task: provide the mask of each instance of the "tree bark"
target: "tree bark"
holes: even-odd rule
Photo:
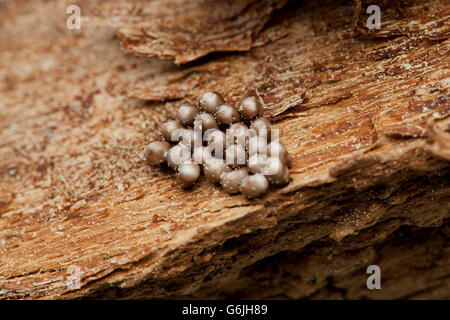
[[[450,298],[450,7],[447,0],[378,1],[382,14],[382,29],[367,30],[366,1],[267,1],[85,1],[81,1],[82,22],[80,31],[66,28],[68,1],[0,1],[0,299],[139,298],[244,298],[375,299]],[[142,159],[145,144],[160,137],[159,124],[173,117],[180,102],[195,102],[198,95],[205,90],[219,91],[233,104],[249,93],[257,95],[264,101],[264,113],[281,131],[281,139],[293,157],[290,184],[253,201],[239,195],[231,196],[204,180],[191,190],[183,190],[168,171],[147,166]],[[381,268],[382,290],[367,290],[367,266],[376,264]]]

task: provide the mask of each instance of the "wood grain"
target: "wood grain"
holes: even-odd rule
[[[170,61],[142,58],[123,52],[126,27],[103,23],[98,8],[108,8],[108,2],[82,1],[82,30],[67,30],[65,25],[67,1],[12,1],[0,7],[0,298],[10,299],[230,297],[275,298],[441,298],[449,296],[450,140],[449,64],[450,38],[438,24],[414,33],[396,33],[378,38],[353,28],[353,7],[347,1],[303,2],[283,6],[265,2],[264,18],[236,30],[245,34],[253,30],[241,49],[230,46],[232,52],[201,57],[210,52],[229,51],[224,43],[191,53],[201,39],[181,42],[180,51],[160,54],[171,46],[146,44],[147,57],[169,57],[179,63],[193,61],[181,67]],[[189,192],[178,187],[172,173],[145,165],[142,159],[144,144],[160,137],[158,124],[172,117],[181,101],[193,102],[200,92],[211,89],[221,92],[233,103],[249,93],[259,94],[265,103],[265,115],[272,119],[293,158],[292,183],[252,202],[239,195],[230,196],[203,180]],[[387,290],[375,292],[364,291],[365,267],[379,262],[388,277]],[[81,268],[81,288],[71,289],[67,287],[70,265]],[[134,30],[141,22],[133,15],[120,21]],[[170,7],[152,7],[148,14],[165,16]],[[158,35],[167,41],[173,33],[169,30]],[[432,6],[445,5],[447,1],[426,1]],[[437,14],[427,14],[427,19],[444,19]],[[266,40],[256,47],[254,35]],[[146,28],[161,28],[148,20]],[[400,25],[408,16],[394,20]],[[125,45],[126,51],[138,49]],[[234,14],[241,16],[240,6]],[[394,279],[401,268],[402,276]]]

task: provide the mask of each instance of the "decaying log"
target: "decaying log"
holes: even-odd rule
[[[448,1],[399,1],[389,4],[379,1],[385,17],[381,31],[365,30],[365,1],[304,1],[289,4],[284,1],[233,1],[226,3],[185,1],[156,2],[94,1],[80,1],[83,17],[81,30],[66,29],[66,8],[72,1],[11,1],[0,5],[0,299],[133,298],[294,298],[327,299],[450,298],[450,45]],[[192,190],[181,189],[170,172],[143,164],[142,151],[145,144],[160,137],[158,124],[172,117],[181,101],[194,102],[199,93],[212,89],[223,93],[231,103],[250,93],[259,95],[265,103],[265,113],[281,131],[281,139],[293,156],[290,184],[251,202],[240,195],[230,196],[203,180]],[[382,269],[382,290],[368,290],[366,268],[375,263]],[[69,281],[75,269],[81,278],[80,286],[72,287]]]
[[[112,23],[118,30],[118,35],[122,40],[121,45],[123,49],[133,54],[150,58],[155,57],[173,59],[178,64],[189,62],[213,52],[222,51],[247,51],[253,47],[262,45],[271,39],[267,37],[258,39],[258,34],[270,18],[273,11],[285,5],[287,0],[273,0],[257,1],[253,0],[213,1],[196,1],[177,0],[169,2],[165,1],[149,1],[141,1],[121,2],[111,5],[111,3],[98,7],[94,14],[104,23]],[[278,37],[274,33],[272,37]]]

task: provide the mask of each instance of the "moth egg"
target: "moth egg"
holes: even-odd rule
[[[289,184],[290,179],[290,175],[289,170],[287,166],[283,166],[283,167],[277,174],[273,175],[267,177],[270,183],[276,186],[280,187]]]
[[[231,171],[231,168],[221,160],[215,159],[216,160],[208,161],[204,166],[204,172],[206,177],[210,182],[215,183],[219,183],[222,175],[223,174],[227,172]]]
[[[209,131],[205,133],[206,140],[212,151],[214,151],[214,154],[220,153],[222,155],[221,158],[223,158],[223,151],[225,150],[226,144],[226,137],[225,133],[220,130],[216,129],[217,130],[209,130]]]
[[[256,117],[261,115],[263,110],[263,108],[260,102],[257,98],[253,96],[250,96],[243,99],[238,108],[241,115],[245,120],[249,121]]]
[[[289,170],[285,164],[277,157],[269,157],[265,163],[261,170],[261,174],[265,175],[271,184],[278,186],[283,186],[289,183]]]
[[[219,123],[222,124],[230,124],[236,122],[240,120],[240,116],[238,110],[234,107],[228,104],[221,104],[217,109],[216,113],[216,117]]]
[[[196,115],[197,115],[199,110],[198,109],[195,105],[190,104],[186,104],[180,106],[177,113],[177,118],[180,124],[184,125],[185,126],[193,125],[194,119]]]
[[[245,150],[242,146],[238,144],[236,144],[228,146],[225,152],[226,158],[226,163],[230,165],[234,168],[245,165],[246,163],[247,158],[247,154]]]
[[[195,138],[195,133],[193,129],[191,128],[180,129],[176,134],[172,134],[179,139],[179,143],[189,148],[189,149],[193,149],[194,148]]]
[[[188,164],[183,164],[178,167],[178,171],[176,176],[176,180],[185,188],[191,187],[195,182],[199,179],[201,170],[199,164],[190,163]]]
[[[227,143],[230,144],[239,144],[243,147],[246,148],[248,144],[249,133],[249,129],[244,123],[240,122],[236,122],[236,123],[231,124],[229,128],[226,131]]]
[[[167,153],[166,157],[168,165],[171,169],[176,170],[180,165],[185,164],[190,162],[191,158],[191,150],[185,146],[181,144],[177,144],[168,150]]]
[[[250,172],[253,173],[261,173],[262,169],[266,166],[267,166],[267,162],[268,160],[267,156],[260,154],[255,154],[251,156],[250,155],[248,162],[248,167]]]
[[[223,174],[222,174],[220,183],[223,188],[226,192],[230,194],[234,194],[239,193],[240,189],[240,184],[242,183],[243,179],[247,177],[248,175],[248,169],[244,168],[240,168],[235,170],[227,172]]]
[[[281,142],[277,141],[273,141],[267,145],[267,152],[269,157],[278,157],[286,166],[290,167],[291,165],[291,158],[286,148]]]
[[[267,141],[270,141],[271,135],[272,124],[271,123],[267,118],[261,117],[252,121],[251,126],[250,124],[250,129],[252,129],[257,133],[255,134],[261,136],[265,136],[267,137]]]
[[[201,129],[204,133],[208,130],[214,129],[218,129],[219,127],[217,122],[213,115],[212,115],[208,113],[200,113],[195,117],[194,122],[194,126],[196,127],[200,127],[201,125]]]
[[[255,155],[253,154],[267,155],[267,149],[268,145],[267,138],[262,136],[254,136],[249,139],[247,148],[250,156]]]
[[[172,134],[175,130],[179,130],[183,129],[183,127],[178,121],[174,120],[170,120],[162,124],[161,129],[161,131],[164,137],[167,141],[172,142]]]
[[[213,156],[210,149],[209,148],[204,146],[200,146],[200,147],[195,148],[193,152],[193,159],[194,163],[200,164],[204,164],[213,158]]]

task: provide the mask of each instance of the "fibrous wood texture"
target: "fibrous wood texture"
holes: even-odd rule
[[[0,298],[8,298],[266,298],[329,298],[346,299],[375,298],[450,298],[450,77],[449,2],[423,1],[379,2],[384,17],[381,31],[365,30],[365,1],[288,2],[284,1],[170,2],[81,1],[83,18],[81,30],[68,30],[65,24],[68,1],[0,1]],[[239,195],[232,197],[203,180],[193,190],[181,190],[169,172],[146,166],[141,159],[144,144],[159,137],[158,124],[172,117],[180,101],[194,102],[200,92],[212,89],[223,93],[232,103],[250,93],[259,95],[265,103],[265,113],[281,131],[281,138],[293,156],[292,183],[252,202]],[[382,290],[366,290],[366,268],[375,263],[382,269]],[[67,287],[70,266],[80,268],[81,288]]]

